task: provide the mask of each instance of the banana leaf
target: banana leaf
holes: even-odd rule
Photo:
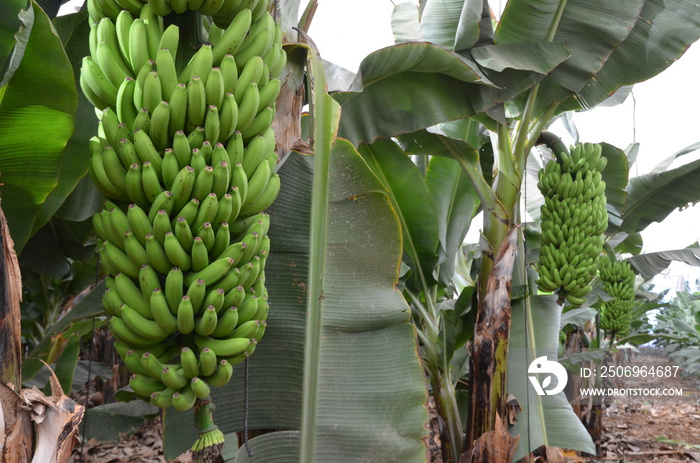
[[[400,462],[425,461],[427,449],[425,445],[427,414],[427,393],[417,352],[414,327],[409,322],[410,312],[400,293],[395,288],[401,255],[400,225],[383,188],[351,145],[339,139],[331,155],[331,196],[325,278],[316,450],[318,461],[373,461]],[[249,361],[249,382],[250,400],[248,419],[250,429],[285,429],[250,439],[254,459],[248,459],[244,448],[237,450],[235,434],[228,436],[224,451],[227,461],[298,461],[298,435],[302,389],[308,248],[309,207],[311,195],[312,157],[292,154],[281,165],[282,191],[270,211],[273,218],[269,234],[274,247],[265,267],[271,307],[265,336]],[[213,419],[226,434],[243,430],[243,365],[235,367],[232,385],[212,391],[217,408]],[[190,414],[179,414],[169,409],[165,414],[164,447],[167,458],[175,458],[195,440]],[[232,459],[238,451],[242,459]]]
[[[583,108],[591,108],[604,101],[619,88],[637,83],[653,77],[663,71],[682,55],[688,47],[700,38],[700,4],[683,0],[646,0],[633,28],[622,43],[610,54],[600,71],[596,73],[576,95],[577,102]],[[617,10],[629,2],[606,3]],[[619,19],[616,14],[609,21],[615,21]],[[589,2],[583,2],[586,9]]]
[[[596,454],[596,448],[589,435],[579,419],[574,413],[563,392],[555,395],[538,396],[528,379],[528,366],[536,357],[547,356],[549,360],[556,360],[561,319],[561,308],[556,302],[555,296],[533,296],[513,302],[511,333],[508,360],[508,392],[516,398],[522,410],[516,417],[517,423],[511,426],[510,431],[513,435],[520,435],[519,446],[512,461],[516,461],[543,445],[573,449]]]
[[[464,9],[465,21],[473,20],[473,22],[478,22],[481,15],[481,1],[477,2],[461,0],[431,0],[426,5],[421,18],[421,25],[424,40],[441,46],[447,49],[454,50],[456,32]]]
[[[416,272],[409,282],[419,286],[421,281],[433,282],[433,273],[438,263],[439,238],[437,209],[426,183],[418,168],[393,140],[379,140],[371,145],[361,145],[358,150],[372,171],[380,180],[388,192],[393,206],[399,218],[403,232],[404,251],[408,259],[407,263]]]
[[[392,14],[392,30],[394,37],[395,43],[413,42],[422,40],[421,25],[419,19],[419,13],[418,6],[411,2],[403,2],[395,5]]]
[[[102,195],[87,175],[90,153],[88,147],[89,139],[97,133],[98,120],[93,106],[79,90],[78,93],[78,106],[76,112],[76,123],[75,130],[64,151],[58,185],[45,202],[40,218],[43,222],[54,216],[60,219],[79,222],[89,218],[100,209],[103,199]],[[79,89],[79,77],[82,58],[89,54],[88,38],[89,34],[89,23],[86,11],[56,18],[53,23],[73,68],[75,86]],[[81,186],[77,190],[79,182]]]
[[[641,254],[636,256],[630,256],[627,260],[645,280],[649,280],[666,269],[672,261],[683,262],[692,266],[700,266],[700,248],[695,246],[684,249],[672,250]]]
[[[58,184],[45,200],[36,218],[33,231],[20,256],[20,264],[25,268],[27,262],[31,262],[31,270],[40,274],[60,277],[64,275],[70,260],[85,260],[94,257],[94,250],[90,242],[92,231],[91,216],[101,208],[104,198],[87,174],[90,153],[88,147],[89,139],[97,133],[97,120],[93,106],[79,90],[75,130],[65,147],[58,172]],[[82,57],[89,53],[88,41],[89,27],[86,12],[57,17],[53,23],[73,67],[74,83],[77,89]]]
[[[697,180],[700,169],[700,160],[696,160],[673,169],[665,170],[669,163],[664,162],[651,172],[631,179],[626,189],[627,193],[627,200],[622,219],[620,229],[631,233],[643,231],[651,222],[660,222],[676,209],[685,206],[689,203],[700,200],[700,184]],[[696,144],[682,151],[682,153],[690,152],[690,148],[697,150],[700,145]]]
[[[497,62],[503,72],[496,72],[482,69],[473,57],[466,54],[458,55],[431,43],[413,42],[384,48],[369,55],[362,62],[352,91],[334,93],[334,98],[343,105],[339,135],[357,144],[361,142],[370,144],[376,139],[413,131],[443,122],[459,119],[478,113],[488,113],[530,88],[545,77],[542,71],[549,72],[569,56],[564,43],[534,44],[523,44],[518,54],[501,53],[501,48],[482,49],[478,60]],[[513,58],[517,55],[517,63]]]
[[[455,270],[455,259],[462,244],[474,216],[478,210],[480,202],[475,189],[455,160],[437,156],[431,158],[429,163],[425,181],[436,206],[439,231],[440,245],[440,265],[438,278],[445,285],[452,281]]]
[[[35,18],[31,35],[21,63],[8,84],[4,87],[0,107],[0,170],[3,184],[0,189],[4,209],[17,252],[21,250],[33,232],[38,228],[37,220],[44,202],[48,196],[56,187],[66,144],[73,132],[77,98],[73,72],[60,40],[56,35],[47,16],[36,3],[31,3]]]
[[[7,84],[9,80],[21,61],[30,35],[34,20],[34,12],[32,8],[23,9],[26,5],[26,0],[6,0],[0,6],[0,88]]]
[[[548,77],[553,83],[571,92],[579,92],[594,73],[602,68],[607,58],[626,37],[635,23],[645,0],[635,0],[613,3],[606,0],[568,0],[564,2],[560,0],[511,0],[507,4],[497,28],[494,40],[495,44],[534,43],[547,41],[552,24],[556,22],[562,2],[565,6],[552,40],[568,43],[571,57],[555,69]]]

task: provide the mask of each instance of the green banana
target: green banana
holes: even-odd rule
[[[171,312],[175,315],[177,314],[177,309],[183,297],[183,287],[184,281],[183,272],[177,267],[173,267],[168,272],[165,281],[164,291],[166,300]]]
[[[176,237],[182,246],[186,251],[191,252],[193,244],[193,235],[190,227],[187,221],[184,217],[178,217],[177,220],[174,231]]]
[[[180,360],[185,377],[190,378],[190,379],[199,376],[199,363],[193,350],[187,347],[184,347],[181,349]]]
[[[178,392],[175,392],[172,397],[172,404],[173,408],[177,411],[183,412],[188,410],[192,408],[195,403],[197,398],[188,383],[187,385]]]
[[[214,230],[210,222],[205,222],[199,229],[197,232],[197,236],[202,239],[202,241],[206,248],[208,252],[211,252],[215,241],[215,235]]]
[[[268,106],[258,113],[248,125],[241,129],[241,133],[244,140],[248,140],[268,130],[271,126],[275,116],[275,111],[272,107]]]
[[[214,144],[218,142],[221,130],[219,111],[218,107],[215,105],[210,105],[207,110],[204,123],[205,139],[208,142]]]
[[[145,397],[150,397],[152,394],[166,389],[165,385],[160,380],[149,377],[145,375],[132,374],[129,379],[129,384],[134,392],[140,396]]]
[[[207,336],[211,334],[215,330],[218,321],[217,310],[215,306],[211,305],[206,306],[200,317],[196,320],[195,325],[195,332],[200,335]]]
[[[153,291],[157,290],[160,291],[161,287],[160,280],[156,271],[151,266],[146,264],[147,265],[142,265],[139,271],[139,285],[142,294],[147,301],[150,301]]]
[[[216,371],[217,365],[217,356],[210,348],[205,348],[200,351],[199,358],[199,365],[200,375],[204,376],[208,376],[212,374]]]
[[[129,52],[128,56],[131,66],[132,71],[136,73],[143,68],[150,58],[148,47],[143,45],[147,43],[147,27],[145,22],[142,18],[137,18],[132,21],[128,37],[128,44]]]
[[[205,399],[209,396],[211,391],[210,387],[205,379],[201,379],[197,377],[191,378],[191,388],[196,397],[200,399]]]
[[[164,30],[162,35],[158,44],[158,50],[167,49],[175,60],[176,59],[179,42],[179,38],[180,34],[179,27],[175,24],[171,24]]]
[[[239,325],[248,321],[251,320],[258,310],[258,297],[253,295],[254,296],[247,296],[243,302],[238,306]]]
[[[237,285],[228,291],[225,298],[224,302],[223,307],[237,307],[241,305],[245,299],[246,295],[246,290],[243,286]]]
[[[156,379],[160,379],[162,370],[164,366],[158,359],[157,356],[153,355],[149,352],[144,352],[140,359],[142,365],[150,377]]]
[[[237,87],[238,76],[238,72],[237,67],[234,56],[230,54],[226,54],[223,58],[219,64],[224,82],[224,89],[225,93],[229,93],[234,94]]]
[[[222,359],[219,363],[216,371],[212,374],[206,377],[206,379],[211,386],[220,387],[226,385],[230,380],[233,374],[233,367],[226,359]]]
[[[246,350],[251,343],[251,339],[243,338],[216,339],[209,337],[204,337],[199,335],[195,335],[195,342],[200,349],[202,349],[207,347],[214,351],[218,357],[228,357],[236,355]]]
[[[203,201],[212,193],[212,189],[214,178],[214,169],[210,166],[206,166],[197,176],[192,193],[192,197],[199,199],[197,200]]]
[[[128,350],[125,355],[122,355],[122,358],[127,368],[131,373],[136,374],[150,376],[150,372],[146,370],[144,366],[141,361],[141,355],[132,350]]]
[[[203,44],[192,57],[183,71],[179,74],[178,79],[180,83],[186,83],[191,82],[194,77],[197,77],[202,83],[204,87],[213,66],[213,47],[209,44]]]
[[[170,231],[165,234],[164,248],[166,255],[174,267],[178,267],[185,272],[189,270],[192,264],[192,260],[189,252],[185,249],[172,231]]]
[[[199,207],[200,202],[197,198],[193,198],[175,215],[179,218],[181,217],[185,219],[191,228],[196,218]]]
[[[257,109],[259,105],[260,99],[257,83],[252,82],[244,88],[240,101],[238,104],[238,121],[237,130],[242,132],[246,127],[252,123],[257,113]]]
[[[224,277],[234,264],[234,260],[229,257],[225,257],[216,260],[200,271],[189,275],[185,279],[185,284],[189,286],[194,282],[198,280],[203,280],[208,287],[215,284],[223,277]]]
[[[196,178],[194,169],[190,166],[186,166],[180,170],[180,171],[175,178],[172,185],[171,190],[174,200],[174,210],[181,210],[190,200],[192,192],[194,188]]]
[[[191,251],[192,257],[192,270],[195,272],[199,272],[203,269],[207,267],[210,263],[208,253],[206,246],[201,238],[196,235],[193,239],[193,243]]]
[[[149,257],[150,264],[160,273],[165,274],[170,271],[172,267],[163,247],[163,246],[153,234],[147,234],[145,238],[146,243],[145,244],[146,251]]]
[[[81,70],[81,76],[84,76],[85,83],[92,93],[111,107],[115,107],[117,96],[117,87],[108,79],[95,61],[91,57],[87,56],[82,59]]]
[[[199,279],[192,283],[188,288],[187,294],[191,299],[194,312],[196,315],[203,307],[203,302],[207,294],[206,290],[206,286],[204,280]]]
[[[182,368],[168,367],[167,366],[162,369],[160,377],[161,381],[169,388],[173,389],[177,391],[183,388],[188,382],[188,378],[184,374]]]
[[[121,318],[130,330],[140,337],[147,339],[162,340],[168,337],[170,333],[159,326],[155,321],[145,317],[135,310],[125,304],[121,308]],[[153,318],[153,316],[149,308],[149,316]]]
[[[186,125],[189,130],[191,130],[204,125],[206,114],[206,96],[205,85],[200,76],[194,75],[189,81],[187,88],[187,119]],[[190,146],[197,146],[197,143],[192,143],[191,141]]]
[[[133,123],[138,113],[137,109],[133,104],[136,81],[130,76],[126,76],[118,88],[115,104],[116,104],[116,111],[118,119],[125,122],[129,130],[133,130]],[[129,163],[124,167],[128,167]]]
[[[234,329],[235,329],[238,322],[238,312],[236,306],[231,306],[222,312],[221,317],[218,317],[217,324],[214,330],[209,334],[213,337],[218,338],[229,338]]]
[[[164,409],[172,406],[172,397],[176,391],[170,388],[166,388],[165,390],[153,392],[150,397],[150,403],[160,408]]]
[[[177,322],[178,330],[183,334],[191,333],[194,329],[195,322],[194,321],[194,311],[189,295],[184,295],[177,307]]]
[[[243,42],[248,32],[251,25],[252,17],[250,10],[246,9],[237,14],[219,39],[213,50],[213,64],[219,66],[222,64],[226,55],[230,55],[236,52],[238,48]]]
[[[110,331],[116,339],[133,348],[149,348],[159,344],[164,340],[156,340],[149,338],[144,338],[139,336],[129,329],[122,319],[117,316],[113,316],[110,318],[109,325]]]
[[[150,301],[151,310],[155,321],[164,331],[171,332],[176,332],[178,327],[177,322],[177,317],[171,312],[170,307],[163,291],[156,287],[152,293]]]

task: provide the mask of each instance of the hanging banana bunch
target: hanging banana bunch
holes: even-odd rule
[[[634,299],[635,293],[634,288],[635,274],[630,265],[627,261],[613,261],[606,257],[600,257],[598,268],[604,291],[613,299],[604,302],[600,310],[600,317],[599,328],[614,336],[624,336],[629,332],[630,324],[630,313],[634,305]]]
[[[278,195],[281,183],[276,172],[275,134],[271,126],[275,113],[275,103],[281,87],[279,76],[286,63],[280,28],[267,10],[268,0],[87,0],[91,24],[90,55],[83,59],[80,80],[82,91],[100,113],[99,134],[90,141],[92,179],[107,198],[104,209],[93,217],[95,230],[104,242],[98,253],[108,274],[103,302],[117,351],[132,374],[129,383],[135,393],[160,407],[184,411],[194,407],[200,437],[193,447],[199,458],[207,462],[220,452],[224,437],[211,420],[210,387],[227,385],[235,366],[250,356],[265,332],[268,307],[264,268],[270,249],[268,208]],[[180,31],[176,24],[165,25],[163,16],[189,11],[212,17],[208,38],[181,70],[177,64]]]
[[[541,245],[538,266],[539,278],[537,282],[540,290],[547,292],[558,292],[573,306],[579,306],[585,303],[585,297],[592,289],[591,283],[596,275],[597,261],[604,243],[604,233],[608,224],[606,208],[605,184],[601,174],[607,163],[607,158],[601,157],[602,147],[596,144],[579,144],[571,148],[571,154],[559,153],[558,159],[550,161],[539,173],[538,187],[544,197],[544,203],[541,209]]]

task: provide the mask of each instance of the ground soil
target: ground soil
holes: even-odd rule
[[[683,397],[662,396],[656,397],[626,397],[616,398],[605,411],[603,419],[604,433],[599,446],[599,458],[585,461],[614,461],[659,463],[692,462],[700,462],[700,377],[679,376],[661,379],[652,377],[642,378],[628,378],[621,382],[619,387],[652,388],[683,388]],[[641,348],[631,361],[632,365],[664,366],[674,366],[661,349]]]
[[[673,397],[627,397],[617,398],[605,409],[603,417],[603,435],[599,443],[599,456],[594,458],[576,455],[572,452],[564,452],[558,463],[627,462],[670,463],[700,462],[700,377],[679,376],[666,378],[661,385],[658,378],[626,380],[612,385],[616,387],[632,387],[651,388],[662,387],[683,389],[683,398]],[[77,446],[69,463],[166,463],[163,456],[159,419],[150,420],[137,432],[130,436],[123,436],[119,442],[101,442],[91,441]],[[657,349],[642,348],[632,361],[634,365],[661,366],[672,365],[667,356]],[[431,430],[429,442],[431,463],[442,463],[439,450],[440,439],[438,421],[432,411]],[[175,460],[175,463],[191,463],[191,457],[188,453]],[[664,441],[659,439],[668,439],[674,442]],[[536,457],[535,461],[544,461]]]

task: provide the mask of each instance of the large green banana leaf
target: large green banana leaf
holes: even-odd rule
[[[556,360],[560,327],[561,309],[554,296],[532,296],[526,299],[514,302],[511,323],[511,333],[508,360],[508,392],[515,397],[522,410],[516,417],[517,421],[509,430],[514,435],[520,435],[519,446],[512,461],[516,461],[543,445],[573,449],[595,454],[596,448],[589,435],[579,419],[574,413],[564,394],[538,396],[528,379],[528,367],[533,360],[541,356],[547,356],[549,360]]]
[[[420,286],[421,279],[428,282],[433,281],[433,273],[438,263],[439,234],[438,230],[439,226],[436,206],[430,192],[420,171],[402,149],[393,140],[379,140],[371,145],[360,145],[359,152],[372,171],[386,187],[393,206],[397,213],[403,232],[404,250],[408,258],[408,265],[416,269],[416,273],[410,282]]]
[[[688,47],[700,38],[700,4],[683,0],[645,0],[643,8],[633,28],[624,41],[610,54],[601,70],[591,77],[583,88],[576,94],[576,101],[582,108],[592,108],[605,100],[619,88],[641,82],[658,74],[669,66],[683,54]],[[626,2],[608,3],[617,9]],[[611,21],[619,19],[615,15]]]
[[[91,217],[98,210],[103,198],[92,182],[86,177],[90,155],[88,147],[89,139],[97,134],[98,121],[93,106],[79,90],[78,92],[79,99],[76,115],[76,125],[73,135],[67,144],[63,156],[58,186],[47,199],[40,218],[45,219],[55,216],[64,220],[81,221]],[[82,58],[89,53],[88,39],[89,33],[88,17],[86,11],[57,18],[52,22],[62,42],[73,69],[76,88],[79,88],[79,77]],[[69,197],[83,177],[86,178],[80,191]]]
[[[661,163],[649,173],[631,179],[626,189],[627,193],[627,200],[619,229],[632,233],[642,231],[653,222],[660,222],[676,209],[685,206],[690,203],[700,200],[700,184],[697,180],[700,169],[700,160],[693,161],[676,168],[668,169],[670,162],[678,157],[694,151],[700,148],[700,144],[695,144],[675,154]]]
[[[619,44],[626,38],[635,23],[645,0],[632,0],[621,2],[611,2],[606,0],[509,0],[497,28],[494,40],[496,44],[535,43],[547,41],[552,24],[556,24],[558,14],[562,14],[552,40],[568,43],[571,57],[555,69],[550,75],[548,79],[571,92],[578,92],[595,72],[601,69],[606,59]],[[564,5],[563,12],[559,9]]]
[[[459,119],[478,113],[490,113],[539,82],[545,75],[568,57],[566,43],[550,43],[524,44],[517,49],[497,47],[480,48],[478,59],[454,53],[431,43],[402,43],[376,51],[363,60],[352,91],[335,93],[334,97],[343,105],[339,135],[355,143],[370,143],[377,138],[387,137],[432,126],[442,122]],[[490,63],[504,71],[498,72],[485,70],[477,62]]]
[[[57,174],[58,183],[45,200],[36,218],[31,236],[20,255],[20,265],[40,274],[60,277],[64,275],[69,265],[69,260],[87,260],[94,251],[89,245],[92,231],[91,216],[100,209],[104,198],[87,174],[90,153],[88,147],[89,138],[97,134],[97,119],[92,105],[79,90],[75,129],[71,138],[65,147]],[[74,84],[77,89],[82,57],[89,53],[88,41],[89,29],[86,12],[57,17],[53,23],[73,68]]]
[[[0,188],[0,194],[10,230],[17,250],[21,250],[37,226],[37,221],[44,201],[56,187],[65,147],[73,132],[77,98],[73,72],[60,40],[56,35],[47,16],[35,3],[31,3],[35,18],[30,38],[21,63],[6,86],[2,88],[2,98],[0,102],[0,171],[3,184]]]
[[[417,349],[414,328],[409,322],[410,310],[396,288],[402,248],[400,225],[384,189],[348,141],[337,140],[331,156],[331,200],[328,218],[328,245],[325,269],[324,304],[317,423],[317,461],[339,462],[351,461],[416,462],[427,460],[425,443],[427,415],[427,393]],[[312,158],[293,154],[281,164],[282,192],[271,209],[272,225],[269,234],[274,247],[265,269],[271,306],[266,334],[250,360],[249,371],[250,407],[247,420],[251,429],[291,430],[262,435],[249,441],[255,455],[249,460],[244,449],[239,450],[240,459],[232,460],[236,453],[235,435],[228,436],[224,452],[228,461],[297,462],[300,418],[304,344]],[[236,367],[231,386],[214,391],[214,399],[218,406],[214,416],[215,422],[226,432],[241,431],[243,422],[243,365]],[[178,414],[168,410],[165,419],[164,442],[167,458],[174,458],[194,441],[191,414]]]

